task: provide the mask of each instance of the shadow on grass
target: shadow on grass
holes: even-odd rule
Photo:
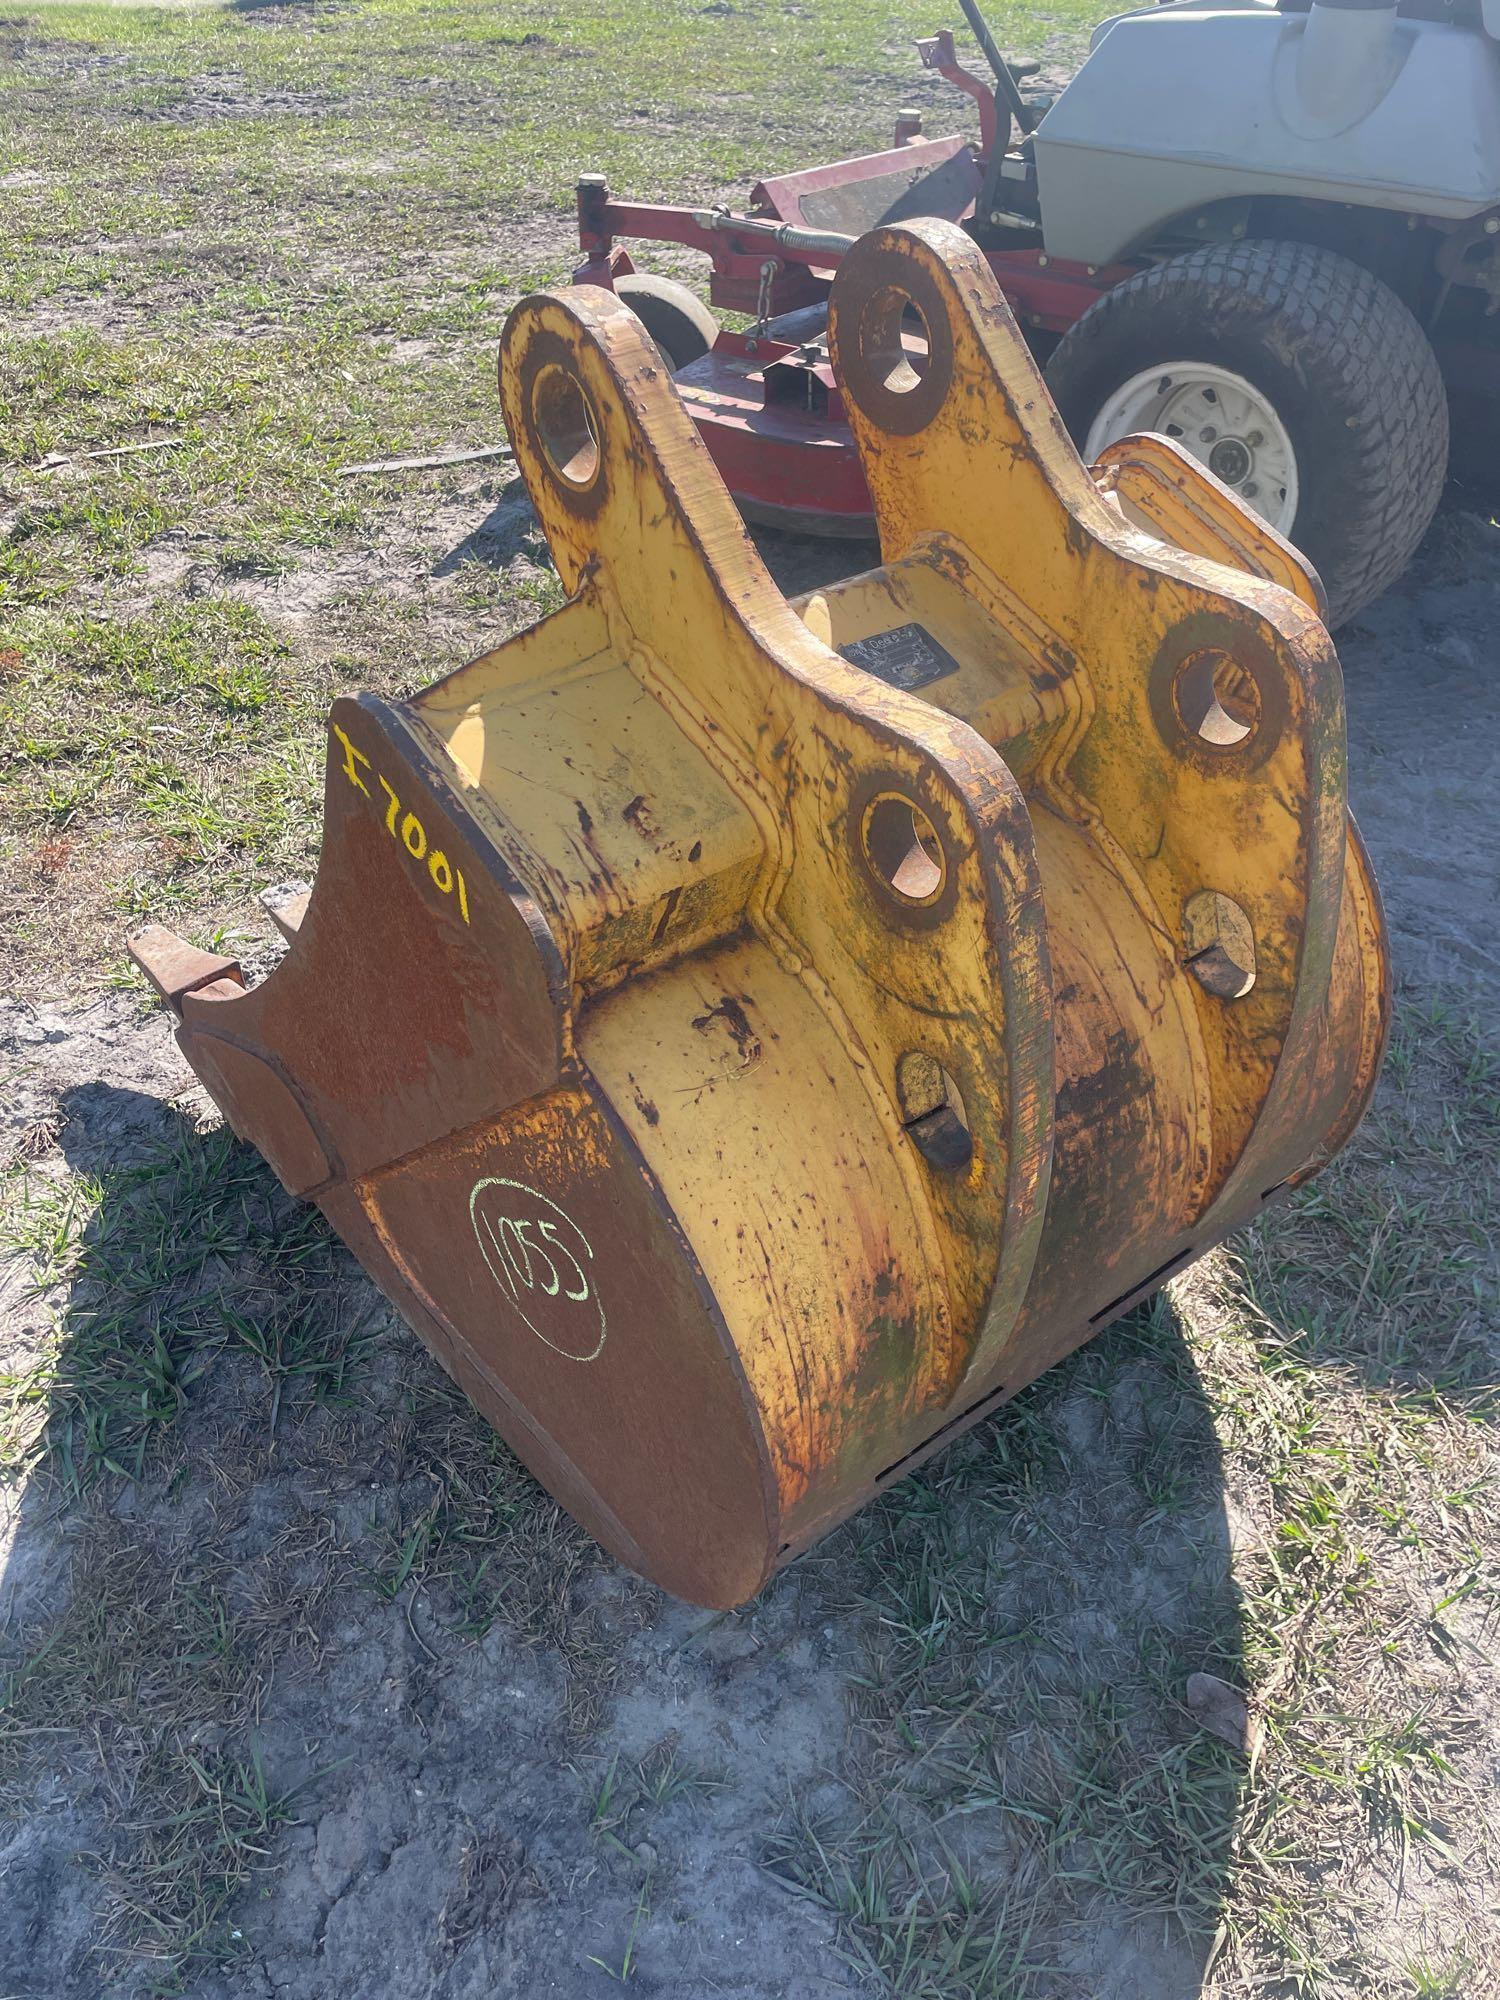
[[[1247,1238],[1244,1260],[1246,1298],[1263,1313],[1285,1359],[1411,1402],[1488,1413],[1500,1382],[1500,1350],[1495,1345],[1496,1241],[1500,1234],[1500,1187],[1493,1166],[1500,1149],[1500,1049],[1477,1029],[1470,1013],[1433,995],[1411,992],[1399,1007],[1380,1089],[1370,1112],[1338,1162]]]
[[[588,1600],[606,1560],[581,1539],[475,1415],[451,1397],[394,1397],[369,1342],[390,1316],[314,1211],[287,1199],[255,1153],[137,1093],[92,1086],[66,1094],[61,1142],[72,1178],[48,1178],[14,1229],[57,1302],[56,1344],[32,1382],[43,1472],[29,1488],[11,1554],[14,1648],[5,1693],[15,1785],[36,1778],[38,1745],[100,1811],[93,1941],[128,1953],[163,1982],[232,1954],[231,1914],[297,1808],[281,1772],[261,1762],[257,1724],[273,1673],[301,1632],[321,1654],[336,1646],[335,1581],[393,1601],[415,1586],[432,1592],[458,1645],[500,1619],[562,1665],[559,1700],[578,1739],[610,1752],[609,1696],[622,1667],[588,1625]],[[801,1561],[737,1622],[815,1652],[849,1707],[851,1735],[756,1853],[769,1879],[836,1916],[845,1959],[893,1993],[1195,1995],[1222,1909],[1243,1765],[1185,1706],[1187,1676],[1243,1677],[1218,1440],[1182,1323],[1164,1296],[1064,1365]],[[0,1955],[75,1965],[56,1992],[85,1991],[93,1962],[70,1930],[80,1901],[77,1864],[45,1826],[12,1859]],[[333,1566],[313,1527],[290,1524],[266,1475],[354,1460],[382,1498],[375,1544]],[[735,1690],[706,1656],[691,1669],[730,1733],[744,1728]],[[641,1612],[669,1631],[678,1611],[645,1592]]]
[[[519,555],[526,554],[539,566],[551,567],[550,556],[523,483],[517,474],[502,489],[499,499],[484,519],[434,564],[432,574],[439,578],[450,576],[471,562],[503,573]]]
[[[63,1092],[57,1138],[69,1172],[33,1171],[5,1214],[6,1247],[30,1268],[34,1319],[53,1326],[25,1356],[0,1360],[2,1469],[20,1492],[0,1539],[0,1814],[16,1831],[0,1834],[0,1990],[93,1999],[108,1968],[110,1992],[176,1993],[248,1949],[232,1915],[256,1878],[286,1862],[284,1839],[319,1771],[298,1753],[262,1754],[271,1694],[351,1643],[361,1606],[382,1606],[405,1632],[416,1588],[443,1599],[443,1627],[470,1644],[502,1617],[551,1654],[558,1713],[591,1728],[611,1680],[592,1583],[607,1563],[424,1357],[314,1209],[290,1199],[253,1149],[146,1094],[96,1083]],[[378,1730],[389,1713],[389,1684],[370,1684],[366,1717],[324,1713],[316,1734]]]
[[[436,563],[431,574],[440,578],[452,575],[472,562],[497,572],[505,572],[519,555],[525,555],[538,567],[551,569],[550,556],[519,474],[506,485],[491,512]],[[751,527],[751,538],[779,590],[789,597],[869,567],[879,562],[879,547],[871,540],[783,533],[768,527]]]
[[[9,1992],[96,1993],[104,1967],[131,1967],[118,1991],[174,1992],[185,1969],[232,1955],[227,1910],[294,1812],[263,1764],[256,1726],[267,1677],[296,1627],[288,1609],[314,1588],[316,1556],[294,1535],[276,1550],[245,1528],[243,1477],[296,1412],[337,1406],[365,1339],[372,1301],[318,1215],[287,1200],[261,1162],[220,1129],[204,1133],[151,1096],[94,1084],[64,1093],[60,1139],[70,1176],[34,1175],[6,1218],[10,1246],[29,1256],[38,1293],[55,1303],[54,1329],[10,1377],[14,1418],[5,1435],[5,1470],[14,1478],[31,1464],[0,1580],[0,1794],[14,1823],[0,1905],[0,1976]],[[38,1782],[69,1811],[36,1811]],[[190,1406],[201,1421],[178,1429]]]
[[[1240,1755],[1206,1731],[1184,1701],[1189,1676],[1206,1672],[1235,1687],[1242,1681],[1240,1608],[1232,1576],[1221,1457],[1212,1417],[1182,1320],[1164,1294],[1050,1373],[1008,1408],[881,1499],[805,1560],[827,1616],[861,1648],[850,1676],[851,1746],[836,1782],[816,1806],[795,1808],[775,1843],[774,1871],[841,1917],[856,1962],[902,1994],[1197,1994],[1224,1905],[1244,1764]]]

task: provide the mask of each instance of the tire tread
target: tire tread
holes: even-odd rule
[[[1252,240],[1197,249],[1151,267],[1103,295],[1063,336],[1046,373],[1065,414],[1070,388],[1098,365],[1101,356],[1165,311],[1194,307],[1210,327],[1234,315],[1241,326],[1275,321],[1277,342],[1331,408],[1344,410],[1353,436],[1349,504],[1341,519],[1343,555],[1337,575],[1325,576],[1331,624],[1343,621],[1374,598],[1404,569],[1430,524],[1446,477],[1449,431],[1446,391],[1431,343],[1404,302],[1368,269],[1325,247],[1284,239]]]

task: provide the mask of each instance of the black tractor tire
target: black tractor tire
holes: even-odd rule
[[[620,276],[613,287],[616,295],[631,307],[646,328],[673,373],[706,354],[718,338],[719,326],[712,312],[694,293],[680,283],[650,273],[638,272]]]
[[[1289,538],[1317,569],[1327,594],[1330,626],[1347,621],[1401,574],[1429,526],[1443,490],[1450,443],[1446,391],[1432,347],[1406,304],[1368,270],[1334,251],[1294,241],[1252,240],[1195,250],[1145,270],[1104,295],[1068,330],[1046,366],[1047,381],[1064,421],[1081,448],[1104,402],[1134,376],[1158,363],[1200,361],[1239,373],[1266,398],[1284,425],[1296,456],[1299,492]]]

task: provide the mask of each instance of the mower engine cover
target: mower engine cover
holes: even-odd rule
[[[1097,31],[1087,60],[1032,137],[1048,253],[1098,266],[1123,258],[1222,203],[1274,195],[1436,218],[1467,219],[1500,204],[1500,55],[1476,14],[1467,24],[1401,16],[1394,5],[1313,4],[1301,13],[1264,4],[1227,9],[1183,1],[1114,17]]]

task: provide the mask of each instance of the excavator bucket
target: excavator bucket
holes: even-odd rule
[[[311,1201],[536,1475],[623,1562],[681,1596],[715,1608],[744,1602],[789,1558],[1326,1161],[1352,1132],[1375,1082],[1388,1015],[1386,955],[1377,891],[1346,808],[1342,679],[1306,568],[1195,465],[1159,441],[1091,477],[1071,446],[983,257],[955,226],[927,220],[876,230],[841,263],[830,309],[834,356],[878,515],[884,564],[790,605],[775,589],[639,321],[608,293],[584,287],[525,299],[504,330],[500,382],[510,436],[570,602],[408,702],[344,697],[330,712],[322,866],[280,966],[249,991],[234,964],[150,930],[135,956],[180,1020],[180,1046],[235,1130]]]

